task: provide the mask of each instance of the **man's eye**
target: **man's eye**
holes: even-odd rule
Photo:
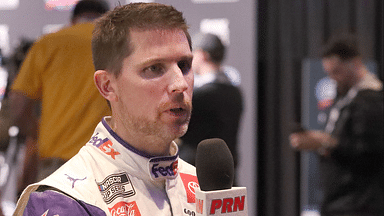
[[[148,79],[153,78],[155,78],[161,76],[164,72],[164,67],[163,67],[160,65],[152,65],[144,69],[142,75],[143,77]]]
[[[191,68],[191,62],[186,60],[183,60],[178,62],[178,66],[182,72],[184,74],[188,74],[190,72]]]

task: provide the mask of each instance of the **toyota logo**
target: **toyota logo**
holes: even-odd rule
[[[188,183],[188,188],[194,195],[195,193],[195,189],[199,187],[199,184],[195,182],[192,181]]]

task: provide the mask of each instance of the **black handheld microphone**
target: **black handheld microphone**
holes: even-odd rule
[[[197,175],[201,191],[209,191],[216,190],[231,189],[233,184],[234,174],[234,164],[233,157],[226,143],[221,139],[215,138],[201,141],[197,147],[196,158],[196,167]]]
[[[245,187],[232,187],[234,176],[234,166],[233,157],[227,145],[224,140],[216,138],[201,141],[198,145],[196,155],[196,170],[200,188],[196,189],[195,193],[196,197],[196,215],[201,215],[205,216],[212,215],[223,215],[227,216],[238,215],[248,215],[247,208],[247,196]]]

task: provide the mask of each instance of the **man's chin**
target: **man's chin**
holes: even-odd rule
[[[175,126],[174,129],[176,131],[174,131],[176,138],[178,138],[184,136],[186,134],[188,127],[188,125],[189,121],[188,123]]]

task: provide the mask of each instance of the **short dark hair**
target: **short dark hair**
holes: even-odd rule
[[[361,55],[359,50],[359,46],[357,36],[353,34],[347,33],[343,33],[345,34],[341,34],[333,36],[327,43],[324,47],[322,53],[322,57],[325,58],[335,55],[339,57],[342,60],[349,60],[356,57]]]
[[[132,29],[139,30],[166,29],[179,29],[183,31],[188,40],[190,49],[192,49],[191,40],[190,36],[188,32],[188,27],[182,13],[178,11],[172,6],[155,3],[132,3],[122,6],[118,6],[113,10],[107,12],[107,13],[97,20],[92,39],[92,46],[93,62],[96,70],[108,70],[108,72],[113,74],[117,77],[120,73],[123,60],[133,52],[133,45],[130,41],[130,32]]]
[[[225,47],[220,39],[217,35],[209,33],[198,33],[193,39],[194,49],[200,49],[208,53],[211,59],[211,61],[217,64],[221,64],[225,56]]]
[[[76,17],[80,16],[85,13],[92,13],[101,15],[108,11],[109,10],[109,6],[107,2],[103,0],[80,0],[75,6],[72,12],[72,19]]]

